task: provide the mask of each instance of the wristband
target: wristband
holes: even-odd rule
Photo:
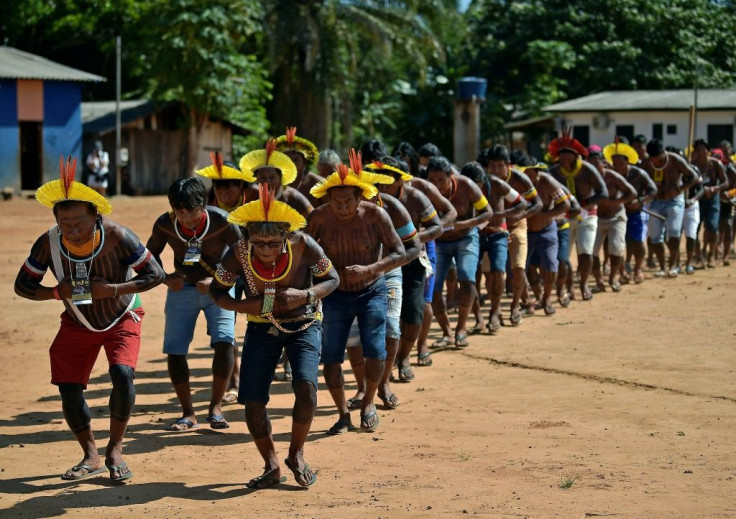
[[[57,285],[52,288],[52,291],[54,299],[59,300],[61,300],[62,299],[59,293],[59,286]]]
[[[118,295],[118,284],[114,284],[115,290],[113,298],[116,298]]]

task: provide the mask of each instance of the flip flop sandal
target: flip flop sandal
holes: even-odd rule
[[[354,397],[347,400],[347,405],[349,410],[361,409],[363,399]]]
[[[99,474],[105,472],[106,468],[102,467],[98,469],[95,469],[85,464],[81,464],[71,468],[64,474],[60,476],[62,480],[72,481],[73,480],[79,480]],[[81,470],[86,470],[87,472],[79,476],[67,475],[67,473],[80,471]]]
[[[361,413],[361,423],[360,427],[362,431],[369,432],[374,432],[377,428],[379,426],[380,422],[379,418],[375,409],[365,414]],[[367,425],[369,419],[373,418],[375,416],[376,421],[375,421],[374,425],[370,426]]]
[[[298,484],[303,487],[308,487],[315,483],[317,479],[317,475],[311,469],[308,464],[305,463],[304,468],[300,470],[298,467],[292,465],[288,458],[284,460],[285,465],[291,470],[297,483]],[[312,473],[312,477],[307,480],[304,474],[308,471]]]
[[[167,431],[178,432],[184,431],[191,430],[198,428],[199,424],[195,423],[187,418],[183,417],[178,419],[174,422],[168,425],[166,428]],[[183,427],[175,427],[177,426],[185,426]]]
[[[268,488],[275,485],[285,482],[287,478],[285,476],[277,477],[272,476],[269,472],[257,477],[250,480],[246,485],[247,488],[259,490]]]
[[[547,317],[556,313],[556,309],[550,304],[548,303],[544,308],[544,312]]]
[[[386,409],[391,410],[395,409],[399,406],[399,402],[398,397],[394,394],[392,394],[391,397],[387,398],[377,395],[379,399],[383,402],[383,407]]]
[[[346,424],[338,420],[333,426],[329,428],[326,432],[327,435],[333,436],[340,435],[356,429],[352,424]]]
[[[427,352],[422,354],[418,354],[417,363],[418,367],[419,366],[427,367],[432,366],[433,362],[431,355],[431,353]]]
[[[121,482],[129,479],[133,477],[133,472],[129,470],[125,473],[121,474],[122,471],[128,468],[127,464],[123,461],[120,465],[108,464],[106,460],[105,464],[110,473],[110,477],[111,481],[116,482]],[[117,476],[113,475],[117,472]]]
[[[522,322],[522,317],[521,313],[515,313],[517,314],[512,314],[510,315],[510,319],[511,325],[515,327],[520,325]]]
[[[470,345],[469,344],[469,343],[467,334],[459,334],[455,336],[455,347],[458,348],[464,348]]]
[[[433,343],[429,348],[436,349],[451,346],[451,340],[449,336],[444,336],[440,339],[439,339]]]
[[[211,428],[217,430],[226,429],[230,427],[229,423],[227,422],[222,414],[216,415],[208,415],[206,420],[210,425]]]
[[[238,391],[233,389],[231,389],[226,392],[221,401],[223,403],[228,404],[237,402],[238,395]]]
[[[410,366],[405,367],[399,367],[399,378],[400,382],[408,382],[415,379],[415,374]]]

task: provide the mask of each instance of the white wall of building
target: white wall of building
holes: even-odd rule
[[[567,126],[588,126],[590,134],[590,144],[598,144],[603,146],[612,142],[616,134],[616,126],[634,125],[634,135],[643,134],[649,139],[653,138],[653,125],[662,124],[663,132],[662,139],[666,145],[673,145],[683,150],[688,144],[689,136],[689,112],[663,111],[641,112],[625,112],[586,112],[561,114]],[[708,111],[698,112],[696,128],[694,139],[702,138],[707,139],[708,125],[731,125],[734,129],[734,135],[736,135],[736,106],[734,110],[724,111]],[[674,126],[674,133],[668,133],[668,126]]]

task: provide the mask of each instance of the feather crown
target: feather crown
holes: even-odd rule
[[[555,161],[558,157],[560,152],[565,151],[571,151],[584,158],[588,157],[588,151],[580,142],[572,137],[571,128],[565,127],[562,131],[562,135],[551,142],[548,147],[548,152]]]
[[[248,203],[232,211],[228,216],[228,221],[242,227],[246,226],[250,223],[261,222],[271,222],[288,224],[289,233],[298,230],[306,226],[306,221],[304,217],[294,209],[287,204],[281,201],[275,200],[273,191],[269,189],[268,184],[262,183],[258,185],[259,193],[259,199]]]
[[[360,155],[351,150],[351,165],[359,171],[362,175],[356,174],[355,170],[342,163],[337,165],[336,171],[310,189],[310,194],[316,198],[323,198],[331,188],[338,187],[358,187],[362,192],[362,196],[369,200],[377,195],[377,190],[374,186],[368,179],[366,175],[373,177],[383,177],[392,181],[387,183],[393,183],[393,179],[387,176],[362,172],[362,166],[360,163]]]
[[[240,180],[247,181],[246,177],[242,172],[235,168],[225,164],[223,160],[222,155],[219,151],[210,152],[210,155],[212,165],[206,167],[198,170],[195,172],[200,176],[214,180]]]
[[[285,135],[279,136],[276,140],[276,149],[281,152],[289,151],[293,151],[301,153],[310,167],[314,166],[318,159],[319,152],[315,144],[308,140],[301,137],[296,136],[297,127],[286,127]]]
[[[256,171],[261,168],[270,167],[277,169],[280,173],[282,186],[286,186],[292,183],[296,179],[297,175],[296,167],[291,159],[285,154],[277,151],[278,144],[272,137],[267,141],[265,149],[252,151],[241,158],[239,164],[242,172],[248,182],[256,182]]]
[[[618,137],[616,137],[614,142],[604,147],[603,152],[604,157],[609,163],[613,164],[613,156],[618,155],[626,157],[629,164],[634,165],[638,163],[639,159],[638,154],[634,148],[627,144],[621,143]]]
[[[378,173],[392,175],[399,175],[401,181],[407,181],[412,180],[413,176],[400,169],[383,163],[379,161],[374,161],[366,166],[366,170],[373,173]]]
[[[75,181],[76,168],[77,160],[69,157],[65,163],[63,157],[60,157],[60,163],[59,180],[49,181],[37,189],[35,196],[38,202],[49,208],[53,208],[56,203],[67,201],[77,201],[90,203],[95,206],[99,214],[108,214],[112,211],[112,207],[108,200],[99,193],[78,181]]]

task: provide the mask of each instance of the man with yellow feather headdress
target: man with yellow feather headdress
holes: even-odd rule
[[[293,161],[296,167],[297,175],[294,181],[294,185],[297,190],[309,200],[312,205],[316,207],[315,203],[315,199],[310,193],[311,188],[324,179],[315,173],[310,171],[309,168],[314,168],[318,162],[319,156],[319,151],[315,144],[304,138],[296,135],[297,131],[297,127],[287,127],[284,135],[280,136],[276,139],[276,150],[285,154]]]
[[[338,274],[315,240],[299,231],[306,223],[305,219],[287,204],[275,200],[267,184],[262,182],[259,186],[260,198],[241,207],[231,213],[227,220],[243,228],[245,237],[227,252],[210,290],[213,299],[223,308],[248,314],[248,324],[243,353],[238,401],[245,405],[246,424],[265,463],[264,473],[247,483],[250,488],[263,489],[283,481],[266,406],[269,400],[269,389],[282,349],[286,350],[293,369],[292,387],[295,394],[291,443],[285,463],[301,486],[309,486],[316,481],[316,475],[304,460],[303,449],[316,408],[319,360],[322,337],[320,301],[338,286]],[[239,277],[245,279],[246,299],[237,301],[228,292]]]
[[[96,191],[75,180],[76,161],[61,161],[60,180],[48,182],[37,190],[36,197],[39,202],[53,210],[57,224],[37,239],[15,281],[15,293],[27,299],[38,301],[55,299],[63,302],[65,308],[61,316],[61,327],[49,350],[51,363],[51,382],[59,387],[65,419],[83,450],[83,460],[61,476],[64,480],[79,480],[108,470],[112,481],[121,482],[133,476],[122,456],[122,442],[135,398],[134,377],[140,347],[141,321],[144,314],[138,294],[160,284],[164,278],[163,270],[136,236],[128,229],[103,217],[113,211],[110,203]],[[110,437],[106,448],[103,468],[90,425],[91,413],[83,395],[100,349],[104,345],[108,359],[113,388],[110,398]],[[49,266],[58,283],[54,288],[40,285]],[[131,268],[137,273],[133,278]]]
[[[407,253],[386,211],[368,200],[376,196],[377,188],[358,177],[356,170],[340,163],[336,171],[311,189],[311,194],[317,198],[328,197],[328,203],[317,208],[310,216],[307,232],[318,241],[334,264],[340,277],[340,286],[325,301],[324,334],[321,359],[326,383],[339,412],[338,421],[329,429],[328,434],[340,434],[353,429],[348,406],[345,396],[342,368],[349,333],[353,320],[357,315],[366,369],[366,393],[361,406],[361,428],[372,432],[378,427],[379,419],[373,401],[383,372],[386,355],[386,311],[387,301],[385,273],[403,264]]]

